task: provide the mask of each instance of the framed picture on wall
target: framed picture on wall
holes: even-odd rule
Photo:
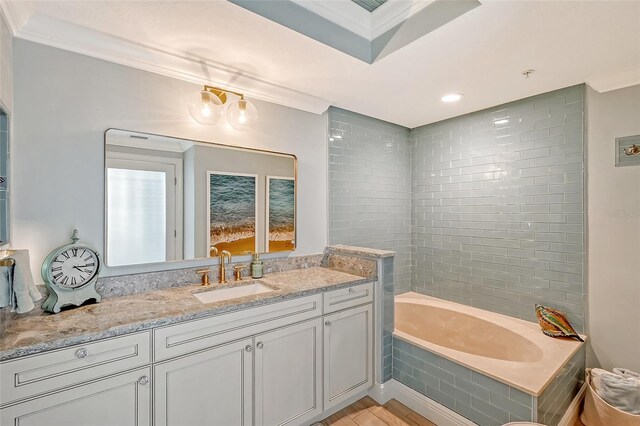
[[[207,171],[208,196],[207,211],[209,251],[218,252],[225,250],[229,251],[232,255],[243,255],[249,252],[254,252],[258,251],[257,242],[257,175],[251,174]]]
[[[295,247],[295,236],[296,232],[295,225],[295,179],[291,177],[266,176],[266,252],[273,252],[292,251]]]

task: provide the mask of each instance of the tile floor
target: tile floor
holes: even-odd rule
[[[339,411],[319,423],[324,426],[438,426],[428,420],[397,401],[392,400],[382,406],[378,404],[372,398],[366,397]]]

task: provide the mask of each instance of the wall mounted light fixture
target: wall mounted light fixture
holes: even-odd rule
[[[204,86],[203,90],[199,91],[190,98],[188,106],[190,114],[197,123],[208,125],[215,125],[225,113],[225,104],[227,120],[232,127],[238,130],[248,130],[256,126],[259,116],[257,108],[249,101],[245,99],[243,94],[226,90],[220,88],[209,86]]]

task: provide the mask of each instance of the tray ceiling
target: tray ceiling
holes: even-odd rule
[[[587,82],[598,90],[609,90],[640,83],[640,1],[512,1],[482,0],[482,4],[399,49],[370,64],[228,1],[60,1],[49,0],[37,2],[1,1],[0,5],[16,37],[200,84],[205,83],[245,92],[247,96],[317,113],[332,105],[409,127],[414,127],[571,85]],[[455,104],[445,104],[439,100],[445,93],[462,92],[465,98]],[[357,10],[372,18],[394,6],[392,0],[371,13],[346,0]],[[537,70],[531,78],[525,80],[520,73],[529,67]]]

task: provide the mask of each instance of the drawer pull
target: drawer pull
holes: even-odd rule
[[[143,385],[147,385],[149,382],[149,377],[147,376],[142,376],[138,381],[139,384],[145,386]]]
[[[328,320],[326,321],[325,322],[325,326],[330,327],[332,323],[330,323],[332,322]]]
[[[353,294],[355,291],[353,288],[349,288],[349,293]]]
[[[82,349],[78,349],[75,353],[76,358],[82,359],[86,357],[88,354],[88,352],[86,348],[80,348]]]
[[[258,349],[262,349],[264,346],[265,345],[261,342],[258,342],[256,345],[256,346]]]
[[[245,350],[248,352],[252,352],[253,350],[253,346],[251,345],[246,345]]]

